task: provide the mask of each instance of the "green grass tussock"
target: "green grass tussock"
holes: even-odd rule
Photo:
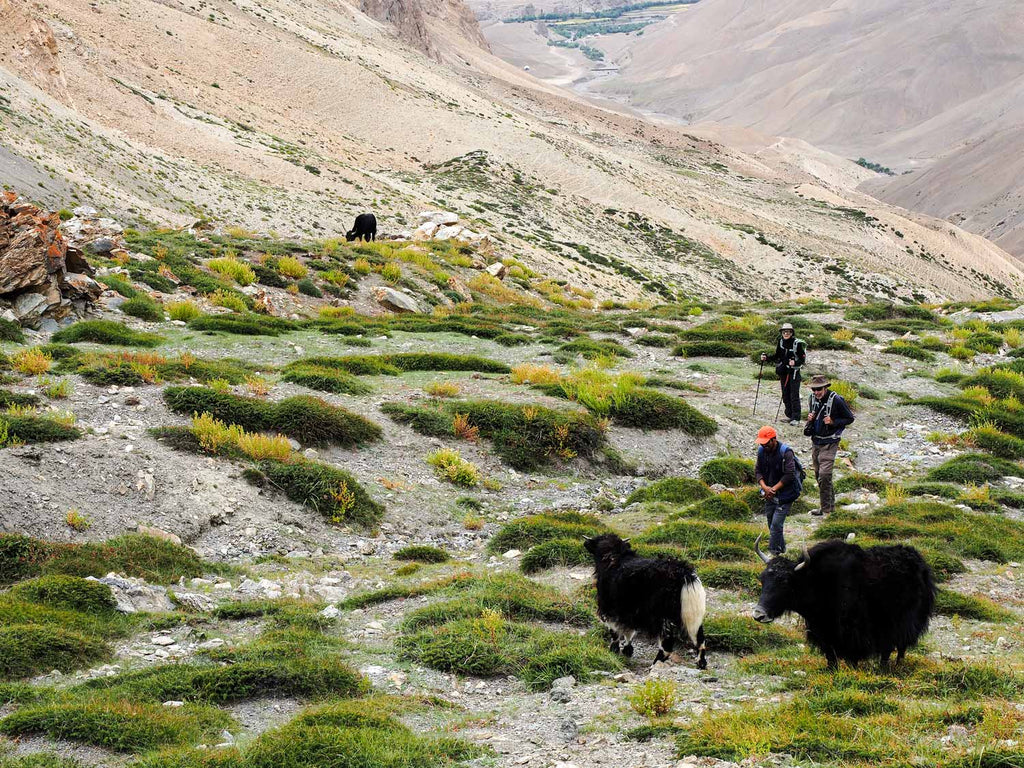
[[[334,444],[347,447],[360,445],[380,439],[382,431],[378,424],[313,396],[297,396],[275,403],[253,398],[224,393],[201,387],[169,387],[164,392],[164,398],[171,410],[188,415],[207,413],[226,424],[235,424],[249,431],[276,431],[294,438],[305,445],[317,445]]]
[[[510,369],[506,364],[479,356],[429,352],[422,353],[404,353],[373,355],[354,355],[338,357],[312,357],[290,362],[285,371],[296,367],[313,366],[343,371],[353,375],[398,375],[403,372],[418,371],[467,371],[487,373],[508,373]]]
[[[800,641],[798,636],[774,626],[762,624],[747,616],[737,615],[707,617],[704,626],[708,647],[713,652],[724,652],[742,656],[751,654],[762,653],[768,650],[794,645]]]
[[[193,549],[164,540],[137,534],[129,534],[103,542],[72,544],[43,541],[18,534],[0,534],[0,586],[24,579],[45,574],[61,574],[84,577],[88,576],[101,577],[112,571],[135,577],[143,578],[152,583],[169,584],[183,577],[190,578],[217,571],[217,567],[200,559]]]
[[[352,475],[345,471],[320,462],[304,460],[284,462],[267,459],[257,463],[256,467],[245,470],[245,478],[261,487],[267,486],[281,490],[288,498],[311,508],[335,524],[352,523],[371,528],[377,525],[384,517],[384,506],[373,499]]]
[[[429,545],[410,545],[397,550],[393,556],[395,560],[409,561],[430,564],[441,563],[449,561],[451,557],[446,551],[437,547]]]
[[[755,481],[754,472],[754,462],[750,459],[734,456],[722,456],[708,461],[699,469],[698,476],[706,485],[720,484],[730,487],[735,487],[750,484]]]
[[[98,700],[72,701],[24,707],[0,721],[0,733],[13,737],[41,733],[52,739],[64,739],[122,752],[141,752],[168,745],[189,744],[216,737],[219,732],[232,724],[230,715],[211,706],[193,704],[178,708],[164,707],[160,704]]]
[[[949,482],[961,484],[980,484],[997,480],[1005,476],[1024,477],[1024,468],[1021,464],[994,456],[989,456],[982,454],[962,454],[931,470],[925,476],[925,481],[936,482]]]
[[[235,313],[223,315],[201,315],[188,321],[188,327],[193,330],[207,332],[219,332],[237,335],[258,336],[279,336],[295,330],[299,327],[296,323],[285,319],[250,313],[240,314]]]
[[[0,449],[6,445],[21,443],[28,444],[36,443],[69,441],[78,439],[82,434],[80,429],[51,415],[29,415],[19,416],[7,414],[0,414],[0,437],[4,438],[0,443]]]
[[[715,521],[748,521],[751,516],[751,508],[734,494],[728,491],[707,498],[668,514],[667,520],[687,518]]]
[[[138,318],[148,322],[160,322],[164,320],[164,312],[161,306],[157,304],[154,300],[144,293],[139,293],[129,299],[121,305],[120,309],[124,313]]]
[[[956,615],[962,618],[988,622],[994,622],[1003,623],[1017,621],[1017,616],[1013,612],[1003,608],[991,600],[979,597],[967,595],[944,588],[939,588],[937,596],[935,612],[940,615],[952,616]]]
[[[512,549],[526,550],[540,543],[554,539],[571,539],[581,541],[586,536],[593,537],[611,530],[594,515],[576,512],[551,512],[522,517],[504,525],[489,541],[487,547],[489,552],[499,554]]]
[[[116,603],[107,585],[76,576],[62,575],[48,575],[17,584],[6,593],[5,597],[67,610],[89,612],[99,614],[108,613],[116,609]]]
[[[110,649],[104,640],[59,627],[33,624],[0,626],[0,679],[17,679],[49,672],[55,669],[67,673],[100,661],[109,655]]]
[[[51,339],[51,343],[61,343],[70,344],[86,342],[108,345],[151,348],[156,346],[164,340],[161,336],[150,333],[135,331],[120,323],[108,320],[89,320],[76,323],[55,333]]]
[[[669,544],[680,548],[690,560],[713,560],[740,561],[749,559],[753,550],[753,544],[758,534],[764,532],[760,526],[741,523],[718,523],[682,519],[672,521],[652,529],[634,540],[638,543],[651,544]]]
[[[677,345],[671,351],[672,356],[690,358],[704,357],[723,358],[738,358],[747,357],[748,353],[747,349],[738,345],[717,341],[695,341]]]
[[[588,413],[559,411],[539,406],[519,405],[487,400],[449,402],[428,406],[411,406],[395,403],[386,403],[381,410],[398,423],[408,424],[423,435],[443,437],[454,435],[454,415],[459,414],[466,416],[469,425],[477,428],[481,436],[491,440],[496,454],[516,469],[534,469],[557,459],[568,460],[576,457],[591,458],[607,441],[602,424]]]
[[[631,493],[626,500],[626,505],[642,502],[659,501],[680,504],[687,504],[702,500],[713,494],[705,483],[696,479],[684,477],[669,477],[639,488]]]
[[[367,394],[372,391],[372,387],[351,374],[344,371],[322,366],[308,365],[296,365],[285,369],[282,376],[283,380],[301,385],[313,389],[337,394],[360,395]]]
[[[592,557],[585,549],[581,539],[559,538],[544,541],[531,547],[520,559],[520,570],[525,574],[531,574],[556,567],[568,567],[592,563]]]

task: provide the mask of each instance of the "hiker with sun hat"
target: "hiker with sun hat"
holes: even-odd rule
[[[791,323],[786,322],[781,325],[779,338],[773,354],[762,353],[760,357],[762,364],[769,361],[776,364],[776,373],[780,379],[782,401],[787,419],[794,426],[799,425],[802,415],[802,406],[800,394],[801,369],[806,360],[806,343],[795,336],[795,329]]]
[[[830,389],[831,383],[825,375],[816,375],[810,381],[811,395],[808,415],[803,434],[812,438],[812,462],[819,489],[820,507],[811,513],[816,516],[828,515],[834,510],[833,469],[841,438],[845,428],[855,421],[855,417],[843,397]]]

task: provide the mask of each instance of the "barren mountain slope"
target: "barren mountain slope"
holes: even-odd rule
[[[0,79],[0,118],[9,155],[0,156],[0,176],[23,178],[32,164],[55,179],[32,193],[66,206],[59,179],[71,182],[77,199],[110,211],[120,218],[184,224],[199,217],[285,234],[332,236],[349,227],[354,214],[372,208],[387,234],[411,228],[416,212],[426,206],[452,208],[473,229],[493,235],[499,253],[521,255],[545,274],[588,286],[604,297],[630,297],[641,293],[756,297],[816,293],[961,296],[1020,291],[1024,277],[1018,264],[989,242],[927,217],[911,216],[851,190],[865,175],[853,165],[793,142],[768,148],[759,137],[742,153],[717,142],[717,128],[695,133],[591,108],[495,59],[464,34],[462,22],[444,23],[453,4],[421,6],[439,62],[398,40],[392,30],[344,2],[221,2],[194,7],[184,2],[47,0],[41,4],[8,6],[23,22],[4,27]]]
[[[604,88],[642,107],[691,119],[727,122],[774,134],[796,136],[850,158],[862,156],[900,171],[921,169],[908,179],[880,180],[869,189],[896,203],[944,217],[962,211],[965,226],[1021,253],[1021,184],[992,179],[991,171],[1017,162],[1024,148],[1017,133],[1024,118],[1024,57],[1019,42],[1024,32],[1024,15],[1014,0],[972,0],[965,2],[870,0],[790,0],[771,4],[746,0],[705,0],[649,31],[631,47],[620,74]],[[952,200],[951,187],[962,193]]]

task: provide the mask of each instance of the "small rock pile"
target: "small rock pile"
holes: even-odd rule
[[[477,242],[488,239],[488,235],[474,232],[466,227],[459,225],[459,218],[457,214],[443,211],[426,211],[419,214],[420,225],[411,235],[411,239],[418,240],[450,240],[455,239],[470,242]]]
[[[6,191],[0,199],[0,318],[43,330],[58,330],[57,322],[72,315],[84,315],[102,292],[103,287],[89,276],[94,273],[80,250],[70,244],[60,230],[61,222],[58,214],[44,211],[17,196],[14,192]]]

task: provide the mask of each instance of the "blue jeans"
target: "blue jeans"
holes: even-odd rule
[[[781,502],[776,498],[765,501],[765,512],[770,533],[769,550],[775,554],[781,554],[785,552],[786,548],[783,529],[785,520],[790,510],[792,502]]]

